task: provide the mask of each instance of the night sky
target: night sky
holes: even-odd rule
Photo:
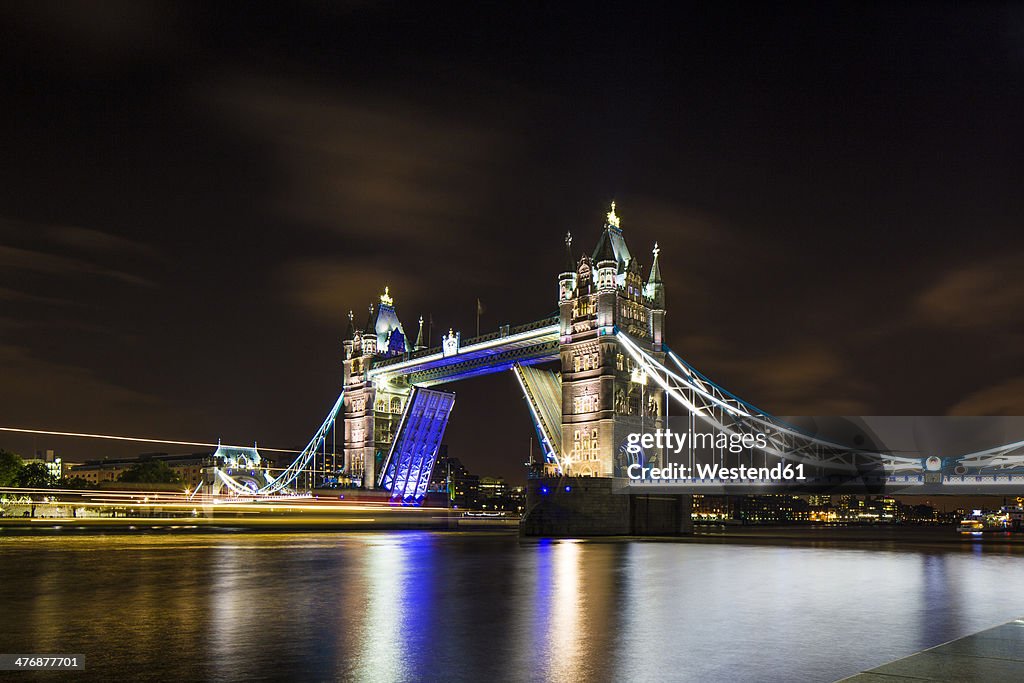
[[[667,340],[674,350],[724,386],[777,415],[1024,415],[1024,8],[991,4],[707,5],[598,13],[599,4],[393,3],[169,4],[6,2],[0,10],[0,425],[301,448],[319,424],[341,386],[341,342],[350,308],[363,324],[367,306],[387,283],[410,335],[420,314],[433,316],[436,335],[451,326],[473,334],[476,297],[486,305],[482,331],[554,314],[566,231],[573,232],[577,254],[594,248],[609,201],[616,199],[628,245],[647,269],[657,239],[668,298]],[[520,479],[533,430],[513,377],[507,373],[452,385],[459,397],[445,441],[472,471]],[[154,447],[0,434],[0,448],[53,448],[73,458],[134,454]]]

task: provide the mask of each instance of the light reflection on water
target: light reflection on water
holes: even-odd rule
[[[1003,549],[979,553],[940,546],[905,551],[649,542],[597,543],[545,541],[520,544],[514,536],[398,532],[347,534],[132,535],[0,538],[0,652],[85,653],[89,670],[75,680],[420,680],[684,680],[830,681],[1024,614],[1024,587],[1016,580],[1021,550]]]

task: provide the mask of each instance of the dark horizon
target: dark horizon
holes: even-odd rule
[[[1012,5],[839,4],[771,8],[738,4],[602,13],[558,7],[346,5],[257,8],[239,14],[197,3],[8,3],[0,8],[2,85],[0,139],[7,161],[0,172],[0,370],[4,378],[0,426],[302,448],[341,388],[341,345],[350,308],[363,323],[367,306],[388,285],[406,330],[432,314],[435,338],[450,327],[474,334],[477,297],[485,304],[481,333],[553,313],[568,230],[578,255],[594,248],[609,201],[616,200],[626,241],[647,272],[657,240],[668,305],[666,341],[705,375],[777,415],[1024,415],[1024,198],[1020,160],[1024,154],[1024,8]],[[445,442],[472,471],[520,482],[533,428],[512,376],[462,381]],[[0,433],[0,447],[22,452],[51,448],[70,457],[135,454],[152,448]]]

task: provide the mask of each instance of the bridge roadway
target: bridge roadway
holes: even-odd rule
[[[383,383],[405,376],[414,386],[429,387],[474,376],[506,371],[515,363],[529,365],[557,360],[559,356],[559,323],[557,315],[515,327],[505,326],[495,332],[471,338],[451,347],[444,344],[375,362],[368,373],[370,380]]]

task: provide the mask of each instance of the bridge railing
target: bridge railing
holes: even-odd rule
[[[463,340],[459,343],[461,347],[466,347],[508,337],[557,324],[559,319],[557,315],[513,327],[506,325],[502,326],[499,330]],[[442,353],[442,345],[431,347],[380,359],[373,362],[373,368],[381,368],[407,361]]]

